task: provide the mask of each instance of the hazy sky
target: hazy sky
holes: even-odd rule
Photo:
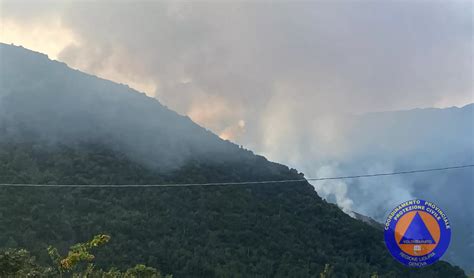
[[[302,170],[311,175],[338,175],[332,163],[347,160],[356,150],[345,132],[351,125],[341,114],[428,107],[461,106],[473,101],[473,6],[471,1],[328,1],[320,2],[214,1],[210,2],[160,1],[0,1],[1,21],[0,40],[42,52],[77,69],[125,84],[157,98],[164,104],[219,134],[269,157]]]
[[[473,83],[473,1],[467,1],[252,1],[91,1],[0,1],[0,41],[19,45],[44,53],[77,69],[125,84],[155,97],[164,104],[220,135],[275,160],[296,168],[311,177],[374,173],[472,163],[472,146],[474,127],[461,111],[453,111],[431,118],[433,111],[425,115],[416,126],[417,115],[399,118],[400,114],[383,116],[376,114],[369,115],[359,124],[357,118],[340,116],[367,112],[432,107],[462,106],[474,102]],[[334,181],[313,183],[319,195],[335,202],[346,211],[356,210],[381,220],[395,205],[409,198],[430,196],[439,204],[449,208],[454,219],[470,219],[472,210],[462,217],[463,210],[453,208],[463,196],[472,196],[472,173],[465,172],[456,174],[442,173],[437,175],[388,177],[384,179]],[[452,189],[451,195],[440,189],[448,187]],[[460,112],[458,117],[445,118]],[[364,123],[376,123],[364,128]]]
[[[8,1],[0,0],[0,41],[19,45],[44,53],[77,69],[125,84],[155,97],[164,104],[220,135],[275,160],[296,168],[311,177],[322,177],[446,166],[472,162],[474,127],[468,117],[456,110],[435,116],[436,110],[423,115],[417,125],[418,116],[410,116],[369,114],[361,124],[356,118],[340,116],[347,114],[426,107],[462,106],[474,102],[473,83],[473,1],[467,1],[266,1],[94,1]],[[471,223],[473,206],[466,212],[455,207],[459,200],[472,196],[472,172],[429,174],[366,180],[347,180],[313,183],[319,195],[335,202],[346,211],[356,210],[383,221],[384,215],[400,202],[416,197],[429,197],[450,211],[455,223]],[[466,246],[460,233],[455,246]],[[441,189],[450,187],[450,193]]]
[[[472,1],[340,1],[308,2],[226,1],[196,2],[174,1],[0,1],[1,21],[0,41],[19,45],[48,54],[52,58],[63,61],[72,67],[129,85],[159,99],[162,103],[183,114],[187,114],[196,121],[224,137],[265,151],[263,140],[268,140],[268,132],[285,133],[285,125],[298,124],[312,125],[313,120],[329,113],[354,113],[435,106],[440,107],[465,104],[473,101],[472,82]]]

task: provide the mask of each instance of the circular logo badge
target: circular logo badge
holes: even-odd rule
[[[419,199],[404,202],[391,211],[385,223],[384,232],[384,236],[386,245],[393,257],[405,265],[413,267],[421,267],[429,265],[440,259],[447,249],[449,245],[451,237],[451,229],[449,221],[446,215],[438,206],[431,202]]]

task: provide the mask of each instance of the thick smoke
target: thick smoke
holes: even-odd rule
[[[215,159],[224,160],[235,159],[236,154],[242,153],[237,145],[222,140],[207,130],[192,122],[188,117],[182,116],[160,104],[157,100],[133,90],[127,86],[121,85],[70,69],[65,64],[51,61],[44,55],[18,47],[0,44],[0,143],[22,142],[35,143],[40,142],[55,146],[59,144],[70,146],[80,146],[86,144],[101,144],[126,155],[155,169],[164,170],[175,169],[181,166],[190,159],[207,161]]]
[[[325,138],[309,129],[302,138],[298,138],[299,144],[287,146],[282,142],[288,138],[277,138],[276,144],[284,146],[278,153],[278,159],[285,161],[292,161],[291,165],[301,170],[308,176],[316,178],[365,174],[385,173],[474,163],[474,104],[460,108],[434,109],[419,109],[408,111],[377,113],[343,117],[336,121],[332,121]],[[349,214],[354,211],[370,216],[383,223],[389,211],[402,202],[414,198],[426,199],[435,202],[446,211],[455,230],[450,253],[444,258],[472,270],[473,235],[474,227],[472,220],[474,209],[472,202],[474,177],[472,169],[456,170],[384,177],[312,182],[319,194],[338,205]],[[331,135],[334,130],[338,130],[338,141],[331,141]],[[324,125],[320,125],[319,133],[324,131]],[[312,140],[316,147],[309,147]]]
[[[323,176],[383,172],[472,162],[473,120],[472,107],[442,111],[434,110],[362,115],[368,112],[430,107],[462,106],[474,100],[472,85],[472,1],[367,1],[277,2],[253,2],[116,1],[1,1],[0,8],[2,26],[0,40],[24,45],[29,48],[41,50],[75,68],[129,85],[155,97],[170,108],[188,116],[217,134],[302,171],[308,176]],[[416,197],[430,198],[449,210],[460,226],[473,221],[458,204],[468,202],[467,210],[472,216],[473,204],[465,198],[472,198],[472,171],[451,173],[313,183],[319,194],[337,203],[347,212],[354,210],[382,220],[389,209],[401,201]]]
[[[300,108],[325,113],[381,111],[407,108],[461,104],[472,101],[471,86],[472,34],[470,2],[371,2],[357,3],[352,1],[302,3],[198,2],[170,1],[151,2],[77,1],[54,2],[30,1],[1,1],[2,28],[2,38],[21,45],[23,37],[28,44],[35,44],[26,38],[49,29],[57,30],[56,39],[49,35],[48,40],[61,42],[63,47],[42,45],[46,51],[51,50],[53,56],[73,67],[141,89],[182,114],[192,114],[192,117],[218,134],[242,120],[247,123],[246,132],[235,138],[247,146],[261,139],[256,137],[262,128],[257,121],[274,99],[283,97],[302,104]],[[210,105],[217,113],[212,119],[206,118]],[[11,36],[12,29],[25,35]],[[36,45],[24,45],[35,50]],[[35,41],[43,41],[35,35]],[[299,108],[291,113],[302,112]]]

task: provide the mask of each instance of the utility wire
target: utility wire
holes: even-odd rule
[[[72,187],[95,188],[114,188],[137,187],[182,187],[205,186],[214,186],[237,185],[269,184],[274,183],[284,183],[301,182],[314,181],[337,180],[378,177],[381,176],[389,176],[421,173],[450,170],[474,167],[474,164],[469,164],[465,165],[451,166],[449,167],[433,168],[413,170],[371,174],[367,174],[344,176],[313,178],[292,179],[282,180],[249,181],[245,182],[224,182],[202,183],[188,183],[166,184],[126,184],[122,185],[116,184],[98,184],[94,185],[88,184],[37,184],[15,183],[0,183],[0,186],[11,187]]]

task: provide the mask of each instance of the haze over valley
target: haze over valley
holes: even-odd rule
[[[223,3],[194,1],[0,1],[0,183],[67,184],[138,184],[233,182],[331,177],[383,173],[474,164],[474,121],[472,1],[375,2],[360,1],[278,3],[237,1]],[[204,192],[197,189],[135,189],[123,189],[126,195],[99,190],[97,195],[86,189],[61,189],[56,196],[53,189],[27,189],[1,188],[3,227],[21,223],[0,233],[0,247],[27,248],[44,263],[47,257],[44,251],[48,244],[57,244],[63,252],[73,243],[103,232],[112,233],[111,247],[97,257],[100,267],[127,266],[142,262],[179,277],[221,277],[231,273],[268,277],[309,276],[322,274],[327,263],[335,267],[335,274],[348,277],[371,274],[445,277],[459,275],[474,273],[473,168],[368,178],[265,185],[260,190],[249,186],[224,188],[216,187]],[[444,209],[453,226],[452,242],[440,265],[413,273],[400,267],[387,255],[377,229],[354,219],[354,211],[383,223],[392,208],[415,197],[432,201]],[[357,238],[363,247],[341,238],[346,232]],[[44,216],[57,208],[50,218]]]

